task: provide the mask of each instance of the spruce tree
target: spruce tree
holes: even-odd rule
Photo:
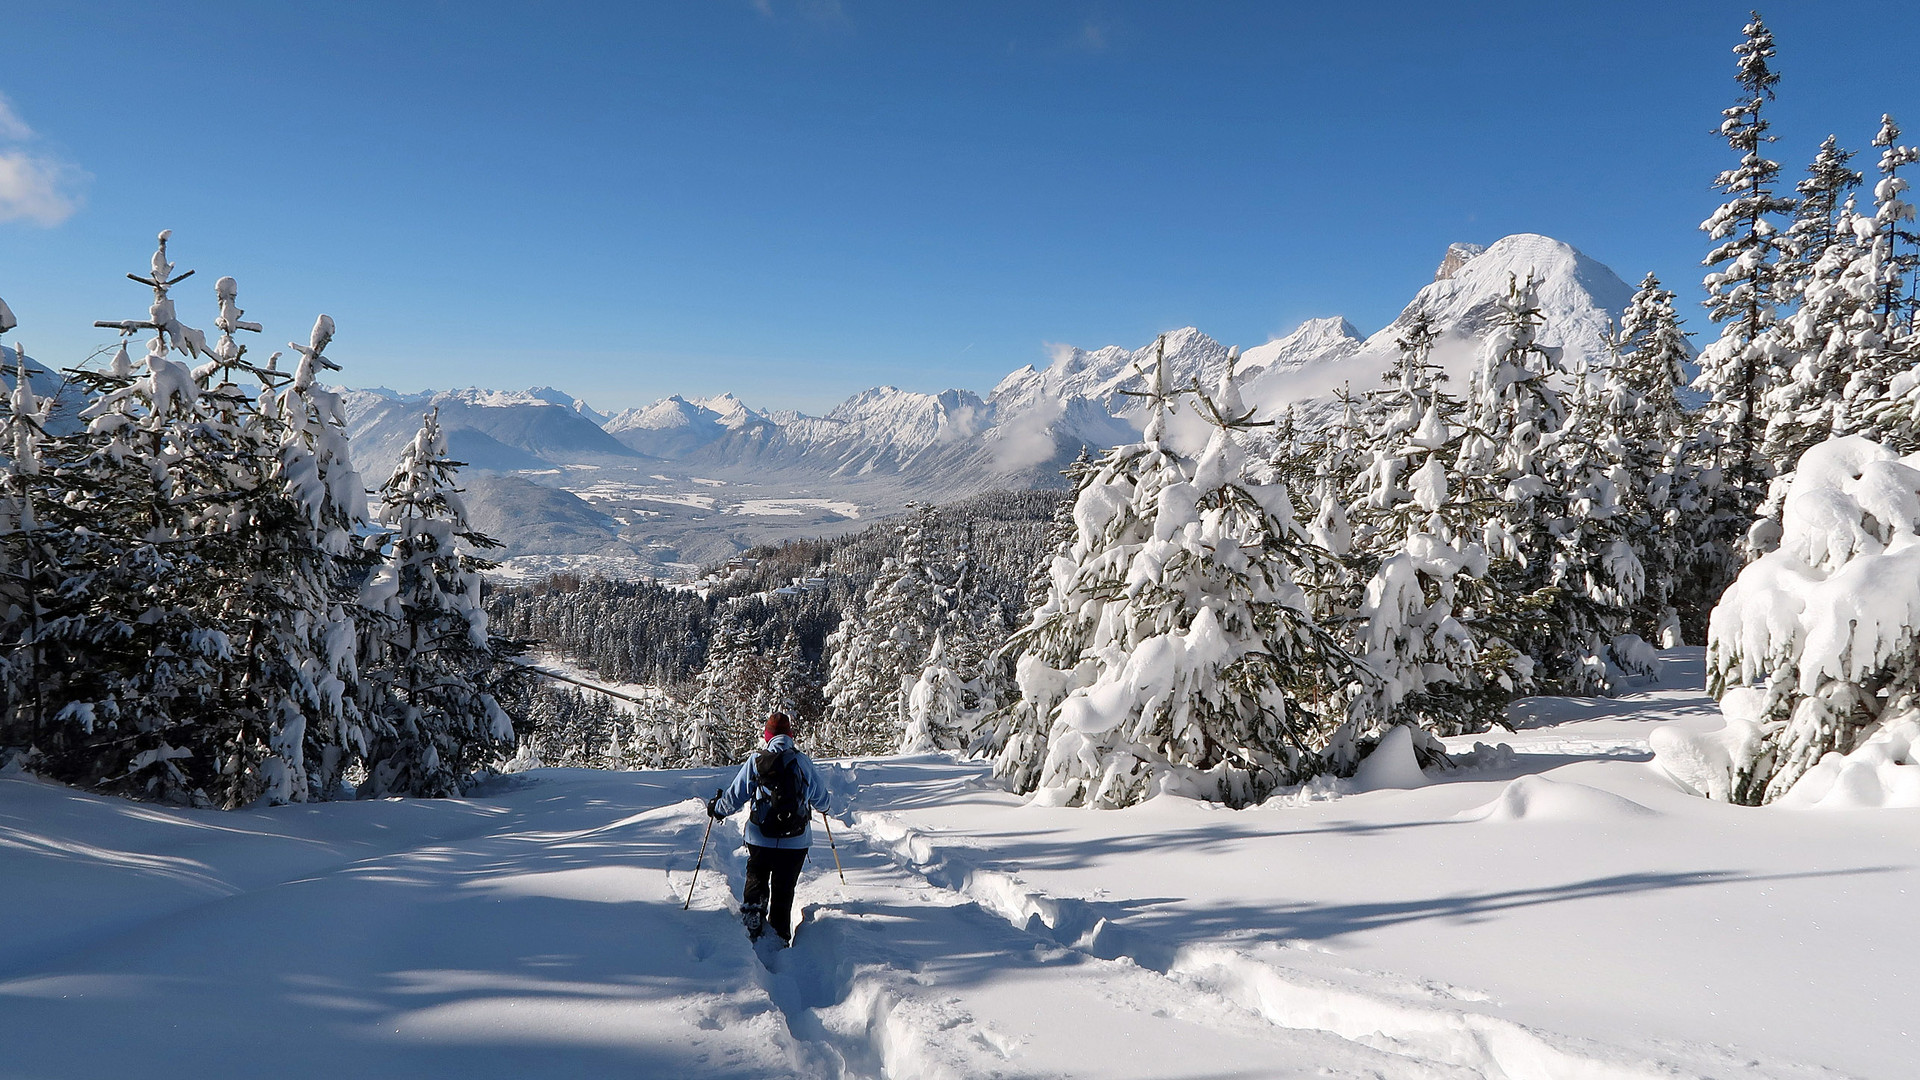
[[[1681,400],[1688,349],[1673,303],[1674,296],[1650,272],[1643,280],[1622,317],[1616,360],[1606,373],[1601,393],[1609,436],[1619,440],[1618,471],[1614,477],[1629,541],[1645,573],[1645,586],[1639,600],[1629,606],[1631,632],[1664,648],[1678,647],[1684,640],[1702,641],[1706,614],[1716,598],[1699,594],[1691,567],[1693,554],[1689,523],[1705,509],[1694,465],[1688,458],[1689,420]]]
[[[1738,165],[1719,174],[1716,186],[1729,198],[1701,227],[1716,244],[1704,261],[1710,318],[1721,327],[1720,337],[1702,352],[1696,385],[1711,397],[1701,417],[1703,447],[1711,454],[1711,508],[1699,543],[1707,556],[1699,565],[1710,581],[1707,591],[1716,592],[1730,581],[1749,552],[1745,532],[1765,498],[1772,471],[1764,452],[1764,399],[1792,364],[1780,331],[1782,238],[1776,218],[1795,209],[1795,201],[1774,192],[1780,166],[1764,156],[1763,149],[1772,140],[1764,106],[1773,99],[1778,78],[1769,65],[1775,53],[1772,35],[1756,13],[1735,50],[1740,100],[1724,111],[1720,132],[1739,157]]]
[[[1647,592],[1647,571],[1633,538],[1649,525],[1635,513],[1634,489],[1649,477],[1634,475],[1627,464],[1631,451],[1621,432],[1616,411],[1629,407],[1614,382],[1597,383],[1620,365],[1616,354],[1605,375],[1596,377],[1582,362],[1573,373],[1574,395],[1557,445],[1558,467],[1554,485],[1562,492],[1562,516],[1553,530],[1556,544],[1553,579],[1560,601],[1554,612],[1563,652],[1577,658],[1576,676],[1562,678],[1563,688],[1580,693],[1611,692],[1614,667],[1652,675],[1638,666],[1646,650],[1637,634],[1632,639],[1632,614]]]
[[[1855,223],[1859,249],[1843,280],[1859,304],[1852,335],[1856,369],[1843,387],[1844,421],[1835,433],[1862,432],[1878,439],[1887,434],[1875,420],[1891,394],[1895,380],[1915,366],[1914,322],[1920,303],[1915,296],[1915,266],[1920,257],[1920,238],[1914,231],[1915,210],[1905,197],[1910,185],[1899,170],[1920,160],[1920,149],[1900,144],[1901,131],[1891,116],[1882,116],[1882,125],[1872,144],[1881,149],[1872,218]]]
[[[907,693],[906,708],[907,718],[899,749],[903,754],[965,749],[972,741],[972,711],[964,700],[965,681],[951,663],[943,634],[937,633],[917,679]]]
[[[1166,790],[1243,806],[1321,766],[1316,747],[1342,719],[1337,692],[1350,676],[1345,655],[1312,619],[1292,572],[1311,558],[1285,489],[1249,479],[1249,460],[1238,440],[1250,422],[1235,385],[1231,361],[1220,386],[1210,394],[1190,391],[1214,433],[1197,459],[1166,442],[1166,419],[1174,400],[1157,361],[1143,441],[1109,451],[1080,490],[1074,513],[1076,536],[1069,553],[1051,562],[1051,587],[1022,630],[1021,692],[1032,699],[1055,701],[1044,746],[1025,739],[1010,741],[996,770],[1008,777],[1034,776],[1045,802],[1098,807],[1126,807]],[[1039,767],[1007,759],[1014,752],[1039,757]]]
[[[1315,610],[1365,664],[1371,676],[1356,689],[1353,727],[1336,734],[1327,751],[1330,767],[1344,775],[1391,726],[1407,724],[1434,735],[1451,735],[1504,723],[1506,701],[1528,681],[1514,665],[1520,654],[1487,627],[1482,617],[1504,608],[1481,538],[1482,524],[1502,509],[1484,477],[1463,472],[1469,429],[1466,403],[1445,390],[1447,375],[1430,357],[1437,333],[1423,316],[1399,339],[1397,357],[1383,377],[1385,386],[1369,395],[1374,424],[1363,440],[1371,447],[1369,464],[1352,479],[1350,513],[1337,498],[1326,498],[1310,534],[1344,563],[1344,579],[1321,579],[1338,597],[1319,601]],[[1436,745],[1423,736],[1416,745],[1429,751]]]
[[[471,528],[455,479],[460,463],[449,457],[436,412],[430,412],[379,491],[381,531],[370,537],[370,549],[379,552],[379,563],[361,591],[360,603],[373,614],[362,637],[360,670],[365,716],[373,734],[361,796],[401,795],[456,795],[471,772],[512,745],[516,732],[491,690],[505,678],[504,659],[490,634],[481,595],[481,572],[492,565],[469,552],[497,547],[498,542]]]
[[[898,747],[907,723],[907,694],[923,668],[927,652],[946,621],[950,603],[951,562],[934,535],[934,508],[917,504],[910,519],[899,527],[899,553],[886,559],[863,599],[861,612],[843,622],[828,640],[830,675],[827,686],[829,743],[840,751],[853,754],[886,753]]]
[[[1063,472],[1073,494],[1054,510],[1042,555],[1030,570],[1026,584],[1027,609],[1020,619],[1020,627],[999,649],[996,657],[1012,666],[1012,698],[987,723],[978,750],[994,759],[995,774],[1017,791],[1030,792],[1037,786],[1054,709],[1071,685],[1058,673],[1074,668],[1078,661],[1079,638],[1064,624],[1059,606],[1050,606],[1055,585],[1071,573],[1072,555],[1079,536],[1074,512],[1084,487],[1098,472],[1098,464],[1084,446],[1077,457]]]

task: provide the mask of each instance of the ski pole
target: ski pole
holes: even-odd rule
[[[819,812],[824,824],[833,854],[837,872],[841,881],[844,885],[846,881],[837,853],[837,847],[832,836],[830,820],[824,810]]]
[[[703,863],[705,850],[710,836],[712,826],[715,819],[709,813],[706,828],[704,832],[699,855],[696,862],[696,868],[690,881],[688,897],[683,906],[683,910],[689,909],[701,864]],[[716,789],[715,800],[721,795],[723,789]]]

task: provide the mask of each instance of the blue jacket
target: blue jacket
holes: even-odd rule
[[[787,749],[796,749],[796,761],[805,780],[803,799],[815,809],[823,811],[828,807],[829,793],[816,766],[807,755],[798,752],[790,736],[780,735],[766,743],[766,749],[776,752]],[[750,756],[742,765],[731,783],[720,795],[715,804],[715,811],[724,817],[750,805],[757,785],[754,774],[754,757]],[[812,843],[811,821],[803,832],[793,838],[767,838],[749,818],[745,826],[745,839],[749,845],[772,848],[801,849],[810,847]]]

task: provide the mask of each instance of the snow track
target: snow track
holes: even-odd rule
[[[805,901],[792,949],[761,945],[755,981],[786,1021],[795,1073],[824,1080],[964,1080],[983,1077],[1080,1076],[1105,1078],[1350,1077],[1464,1080],[1484,1074],[1311,1030],[1285,1030],[1220,995],[1203,993],[1126,958],[1103,958],[1029,930],[964,890],[947,888],[863,834],[867,814],[834,828],[850,883],[842,887],[832,872],[829,853],[817,849],[800,892]],[[737,895],[744,862],[737,847],[718,859],[729,888]],[[1128,1035],[1110,1044],[1084,1038],[1089,1024]],[[702,885],[695,905],[733,903]],[[1034,898],[1039,906],[1056,911],[1060,902]]]
[[[1014,875],[970,865],[961,849],[940,848],[930,837],[885,812],[856,812],[847,832],[938,889],[966,898],[1020,931],[1097,960],[1132,965],[1163,978],[1166,998],[1185,999],[1196,1008],[1232,1006],[1293,1032],[1324,1032],[1388,1059],[1383,1076],[1454,1075],[1506,1080],[1706,1080],[1710,1077],[1838,1077],[1830,1070],[1784,1065],[1771,1070],[1705,1046],[1679,1047],[1672,1059],[1650,1059],[1613,1047],[1538,1030],[1471,1006],[1487,1003],[1487,995],[1395,977],[1340,969],[1337,977],[1288,963],[1288,954],[1302,955],[1276,944],[1172,946],[1126,928],[1124,914],[1093,901],[1049,896],[1024,884]]]

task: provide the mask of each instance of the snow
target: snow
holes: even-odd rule
[[[1411,727],[1397,724],[1386,734],[1373,752],[1363,759],[1353,778],[1354,789],[1360,791],[1391,789],[1410,789],[1424,786],[1429,782],[1415,759]]]
[[[696,493],[642,493],[632,497],[643,500],[685,506],[697,509],[710,510],[715,506],[716,498],[711,495]]]
[[[501,585],[531,584],[557,574],[574,574],[611,580],[654,580],[691,581],[700,575],[701,567],[696,564],[664,561],[631,555],[587,554],[583,555],[523,555],[505,560],[485,576]]]
[[[854,519],[860,516],[859,506],[850,502],[826,499],[797,498],[793,499],[747,499],[728,509],[728,513],[753,516],[799,516],[810,511],[825,511],[845,518]]]
[[[1329,791],[1237,812],[1170,796],[1112,813],[1027,805],[992,784],[984,767],[932,755],[826,763],[843,886],[820,846],[798,890],[803,921],[792,951],[754,951],[729,907],[744,865],[736,819],[715,828],[697,884],[690,880],[718,770],[640,773],[533,770],[468,800],[379,800],[212,813],[119,802],[16,776],[0,778],[0,1029],[8,1033],[0,1074],[42,1077],[253,1075],[330,1078],[377,1060],[380,1073],[424,1077],[990,1077],[1833,1078],[1910,1076],[1916,960],[1910,899],[1920,887],[1920,810],[1725,806],[1683,792],[1648,760],[1654,731],[1707,731],[1720,722],[1696,650],[1662,654],[1662,681],[1614,699],[1530,699],[1515,708],[1511,754],[1486,752],[1416,788]]]
[[[1588,785],[1552,780],[1538,776],[1522,776],[1508,783],[1492,803],[1460,815],[1460,820],[1489,821],[1549,820],[1554,821],[1604,821],[1614,818],[1651,816],[1656,812],[1630,799]]]
[[[1807,772],[1779,802],[1784,806],[1848,809],[1880,807],[1920,807],[1920,762],[1913,753],[1920,741],[1920,717],[1909,713],[1886,723],[1849,754],[1828,753]]]

